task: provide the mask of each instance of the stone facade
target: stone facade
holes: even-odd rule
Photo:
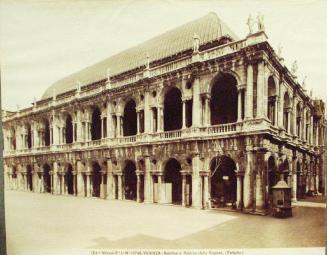
[[[172,203],[199,208],[225,207],[246,212],[269,213],[271,188],[280,179],[284,179],[292,189],[293,202],[307,195],[325,193],[325,179],[326,157],[324,153],[326,138],[325,106],[322,101],[310,98],[303,87],[298,83],[294,72],[290,72],[269,44],[265,32],[260,30],[250,34],[243,40],[233,40],[227,37],[205,45],[199,45],[199,36],[193,36],[194,47],[181,56],[176,55],[155,63],[148,61],[144,66],[118,75],[114,75],[83,86],[77,80],[75,89],[59,94],[54,91],[52,97],[35,102],[33,107],[7,114],[3,117],[5,176],[6,188],[37,192],[46,192],[58,195],[69,194],[73,196],[88,197],[94,196],[106,199],[132,200],[148,203]]]

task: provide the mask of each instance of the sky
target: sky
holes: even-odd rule
[[[200,1],[180,0],[140,0],[84,1],[80,0],[52,1],[22,0],[18,1],[0,0],[0,52],[2,105],[3,109],[17,111],[17,105],[20,109],[29,107],[36,97],[38,101],[47,88],[56,81],[81,69],[180,25],[205,15],[213,10],[240,38],[244,38],[248,32],[246,22],[250,13],[254,19],[259,11],[264,17],[264,21],[269,43],[277,50],[279,44],[282,45],[286,65],[290,70],[294,59],[298,62],[298,79],[300,83],[306,75],[306,87],[308,91],[313,90],[313,96],[327,101],[327,14],[327,1],[319,0],[258,1],[254,0],[244,1],[204,0]]]

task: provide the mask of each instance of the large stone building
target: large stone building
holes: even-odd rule
[[[280,179],[284,179],[292,189],[293,202],[307,195],[324,193],[324,143],[326,136],[325,106],[321,100],[313,100],[297,81],[295,64],[290,71],[283,63],[281,52],[277,54],[267,41],[262,21],[258,20],[258,30],[254,31],[249,23],[249,36],[240,40],[213,12],[203,17],[179,27],[111,57],[60,80],[47,89],[40,101],[35,101],[32,107],[3,115],[5,175],[7,188],[19,190],[86,197],[94,196],[106,199],[132,200],[149,203],[171,203],[200,208],[210,208],[223,207],[246,212],[265,213],[269,211],[272,186]]]

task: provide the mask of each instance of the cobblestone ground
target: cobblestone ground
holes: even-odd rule
[[[81,198],[13,191],[6,191],[6,215],[7,243],[9,255],[24,254],[76,254],[83,249],[132,248],[249,248],[268,247],[272,248],[281,247],[321,247],[325,245],[325,208],[303,207],[295,207],[293,213],[294,217],[286,219],[278,219],[267,216],[259,216],[242,214],[233,212],[207,211],[179,207],[150,204],[139,204],[135,202],[123,201],[109,201],[93,198]]]

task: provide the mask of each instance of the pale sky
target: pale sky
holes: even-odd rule
[[[16,110],[18,104],[21,109],[30,106],[35,96],[38,101],[49,86],[56,81],[70,74],[161,33],[204,15],[211,11],[215,11],[222,20],[237,34],[240,39],[244,38],[248,32],[246,24],[249,13],[255,18],[258,12],[264,14],[266,31],[270,43],[276,50],[280,43],[283,47],[283,54],[286,64],[290,69],[294,60],[298,61],[298,74],[300,83],[306,75],[307,90],[313,89],[313,95],[326,100],[327,96],[327,40],[326,36],[327,12],[327,1],[308,1],[301,0],[289,1],[217,1],[211,0],[205,1],[147,0],[79,1],[22,1],[0,0],[0,29],[2,108],[9,110]]]

